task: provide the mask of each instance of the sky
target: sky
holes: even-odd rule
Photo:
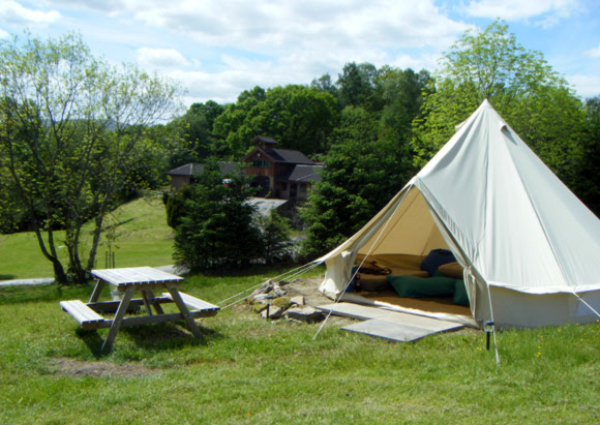
[[[258,86],[266,88],[290,84],[307,84],[326,73],[330,74],[334,83],[346,62],[368,62],[380,67],[387,64],[399,68],[426,69],[432,72],[439,68],[439,59],[467,29],[482,30],[498,18],[504,20],[525,49],[540,51],[551,67],[565,78],[581,99],[600,95],[600,0],[462,0],[446,1],[424,0],[158,0],[0,0],[0,39],[22,34],[26,30],[41,38],[56,37],[72,32],[78,32],[95,55],[115,64],[130,62],[147,71],[156,71],[180,83],[186,91],[184,101],[186,105],[211,99],[220,103],[234,102],[242,91]]]

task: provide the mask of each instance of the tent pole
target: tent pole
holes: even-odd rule
[[[585,305],[594,313],[599,317],[600,317],[600,313],[597,311],[590,305],[584,300],[574,291],[573,292],[573,293],[577,299],[583,303]]]
[[[487,291],[488,295],[488,299],[491,319],[492,323],[491,327],[492,329],[494,343],[495,351],[496,363],[498,367],[500,365],[500,361],[498,349],[496,332],[494,315],[493,310],[491,299],[491,294],[490,285],[486,282]],[[475,282],[475,277],[469,267],[469,273]]]

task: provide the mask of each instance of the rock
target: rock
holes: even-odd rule
[[[256,302],[261,302],[266,303],[275,298],[275,296],[270,294],[258,294],[253,296],[252,295],[252,300]]]
[[[252,306],[253,313],[254,312],[258,314],[259,314],[265,310],[266,310],[267,306],[267,304],[257,303]]]
[[[304,301],[304,297],[302,296],[297,296],[292,298],[291,297],[290,303],[299,306],[303,306],[305,302]]]
[[[277,297],[281,297],[285,295],[286,295],[287,292],[285,290],[281,289],[279,285],[275,284],[273,286],[273,291],[272,291]]]
[[[315,323],[324,320],[325,316],[323,312],[312,307],[308,306],[297,308],[291,308],[285,312],[285,316],[287,319],[297,321],[309,323]]]
[[[281,318],[286,309],[285,307],[271,305],[268,309],[266,309],[261,312],[261,316],[263,319],[267,319],[267,312],[268,314],[268,318],[274,320]]]
[[[280,297],[275,299],[271,302],[271,305],[276,306],[283,307],[286,309],[290,306],[291,302],[289,298],[284,297]]]
[[[268,294],[272,291],[274,286],[274,282],[271,280],[267,280],[261,285],[252,293],[250,297],[253,298],[257,296],[258,295],[264,294]]]

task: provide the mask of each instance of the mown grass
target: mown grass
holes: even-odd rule
[[[86,299],[91,288],[58,288],[54,285],[34,288],[6,288],[0,290],[0,365],[0,423],[408,423],[597,423],[600,419],[600,324],[501,332],[498,336],[501,366],[496,366],[493,351],[485,351],[485,334],[473,330],[432,336],[412,344],[393,343],[343,331],[330,321],[315,341],[318,325],[301,325],[289,322],[266,322],[239,305],[222,311],[216,317],[200,320],[205,339],[199,341],[182,332],[180,323],[124,329],[119,333],[112,352],[103,356],[97,351],[105,330],[95,333],[78,331],[76,322],[58,308],[59,299]],[[182,290],[215,303],[255,285],[278,271],[254,270],[253,275],[195,276],[187,279]],[[129,376],[97,377],[61,373],[55,359],[70,359],[92,364],[98,361],[131,368],[144,366],[148,373]]]
[[[160,198],[141,198],[122,206],[107,217],[107,224],[113,225],[115,240],[112,248],[115,253],[115,267],[152,266],[159,266],[173,263],[173,230],[167,226],[165,208]],[[52,265],[42,254],[35,235],[32,231],[0,236],[0,279],[17,279],[47,277],[53,277]],[[96,261],[96,268],[105,268],[105,254],[108,250],[106,232],[101,240]],[[92,224],[87,224],[82,231],[82,251],[87,255],[91,242]],[[64,237],[61,231],[56,233],[56,247],[62,246]],[[68,256],[65,248],[57,248],[65,266]]]

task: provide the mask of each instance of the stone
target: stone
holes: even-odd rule
[[[254,298],[255,296],[263,294],[268,294],[272,291],[274,286],[274,282],[271,280],[267,280],[262,284],[254,291],[253,292],[250,297]]]
[[[287,292],[280,287],[279,285],[275,284],[274,283],[272,292],[278,297],[280,297],[285,296]]]
[[[297,308],[291,308],[285,312],[285,317],[290,320],[308,323],[315,323],[324,320],[325,316],[323,312],[312,307],[308,306],[305,306]]]
[[[263,319],[267,319],[267,312],[268,314],[268,318],[274,320],[281,318],[283,314],[286,310],[284,307],[271,305],[268,309],[266,309],[261,312],[261,316]]]
[[[265,303],[268,302],[274,298],[275,298],[273,295],[269,294],[259,294],[252,296],[252,300],[253,300],[256,302],[261,302]]]
[[[257,303],[255,303],[252,307],[253,312],[259,314],[267,308],[267,304]]]
[[[290,306],[291,302],[289,298],[285,297],[278,297],[280,298],[273,299],[271,303],[271,305],[276,306],[283,307],[286,309]]]
[[[302,296],[291,297],[290,303],[298,306],[302,306],[305,304],[304,297]]]

